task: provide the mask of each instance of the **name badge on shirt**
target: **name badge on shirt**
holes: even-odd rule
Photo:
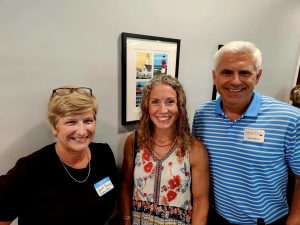
[[[264,141],[265,131],[260,129],[245,129],[244,132],[244,139],[245,141],[254,142],[263,143]]]
[[[94,184],[94,187],[100,197],[102,196],[113,189],[114,187],[109,177],[107,177],[98,182]]]

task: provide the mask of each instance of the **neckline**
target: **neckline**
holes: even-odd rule
[[[174,142],[174,143],[171,148],[170,148],[168,152],[165,156],[160,159],[156,156],[155,155],[154,153],[153,155],[153,151],[147,150],[155,161],[159,162],[163,162],[165,160],[175,151],[176,147],[176,142]]]
[[[65,163],[63,161],[60,157],[58,153],[55,144],[54,150],[55,148],[55,152],[64,169],[69,176],[73,180],[78,183],[83,183],[87,181],[90,175],[91,171],[91,155],[87,154],[88,164],[86,167],[82,168],[74,168],[70,166],[69,166]],[[82,180],[79,180],[74,177],[69,170],[77,171],[81,170],[80,171],[86,170],[88,167],[88,172],[86,177]],[[91,152],[90,150],[90,154],[92,154]]]
[[[176,143],[176,138],[175,138],[167,144],[160,144],[157,142],[153,140],[153,145],[160,147],[163,147],[172,146],[172,142],[174,146],[175,141]]]
[[[78,170],[76,169],[71,167],[70,167],[63,162],[58,155],[57,155],[65,171],[66,171],[70,178],[71,177],[75,182],[79,183],[83,183],[88,180],[89,176],[90,176],[91,168],[91,160],[89,157],[88,166],[88,172],[86,178],[82,180],[79,180],[72,176],[72,175],[68,169],[67,167],[71,168],[73,170]],[[79,170],[84,170],[87,168],[80,168],[82,169],[77,169]]]

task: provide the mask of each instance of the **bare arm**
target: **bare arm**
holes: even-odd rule
[[[131,134],[127,137],[124,147],[124,151],[122,169],[122,179],[121,183],[120,200],[120,204],[123,216],[131,216],[131,208],[132,192],[133,172],[134,168],[133,153],[133,146],[134,136],[135,135]],[[129,225],[131,224],[131,220],[124,220],[124,225]]]
[[[300,225],[300,177],[299,175],[295,175],[295,186],[294,191],[291,208],[287,219],[286,225]]]
[[[190,159],[192,178],[192,199],[193,197],[192,225],[205,225],[207,221],[208,210],[209,206],[209,177],[208,160],[208,156],[207,151],[203,144],[198,140],[194,139],[191,146]]]
[[[0,225],[9,225],[13,222],[12,221],[8,221],[6,222],[0,221]]]

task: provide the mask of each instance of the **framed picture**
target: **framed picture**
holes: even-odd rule
[[[180,51],[180,40],[171,38],[160,37],[128,33],[121,33],[122,45],[122,123],[123,125],[136,122],[139,120],[140,106],[143,88],[149,80],[155,76],[168,75],[178,78],[179,55]]]
[[[215,84],[213,85],[212,100],[213,100],[217,99],[219,96],[219,95],[216,88]],[[222,47],[224,46],[221,44],[218,45],[218,50]]]
[[[219,96],[219,95],[216,89],[216,85],[214,83],[213,87],[212,100],[214,100],[218,98]]]

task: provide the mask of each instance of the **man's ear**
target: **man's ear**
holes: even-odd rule
[[[256,76],[256,83],[257,85],[261,77],[262,73],[262,69],[259,69],[259,70]]]
[[[213,69],[212,74],[212,79],[214,84],[215,84],[216,74],[215,76],[215,71]]]

